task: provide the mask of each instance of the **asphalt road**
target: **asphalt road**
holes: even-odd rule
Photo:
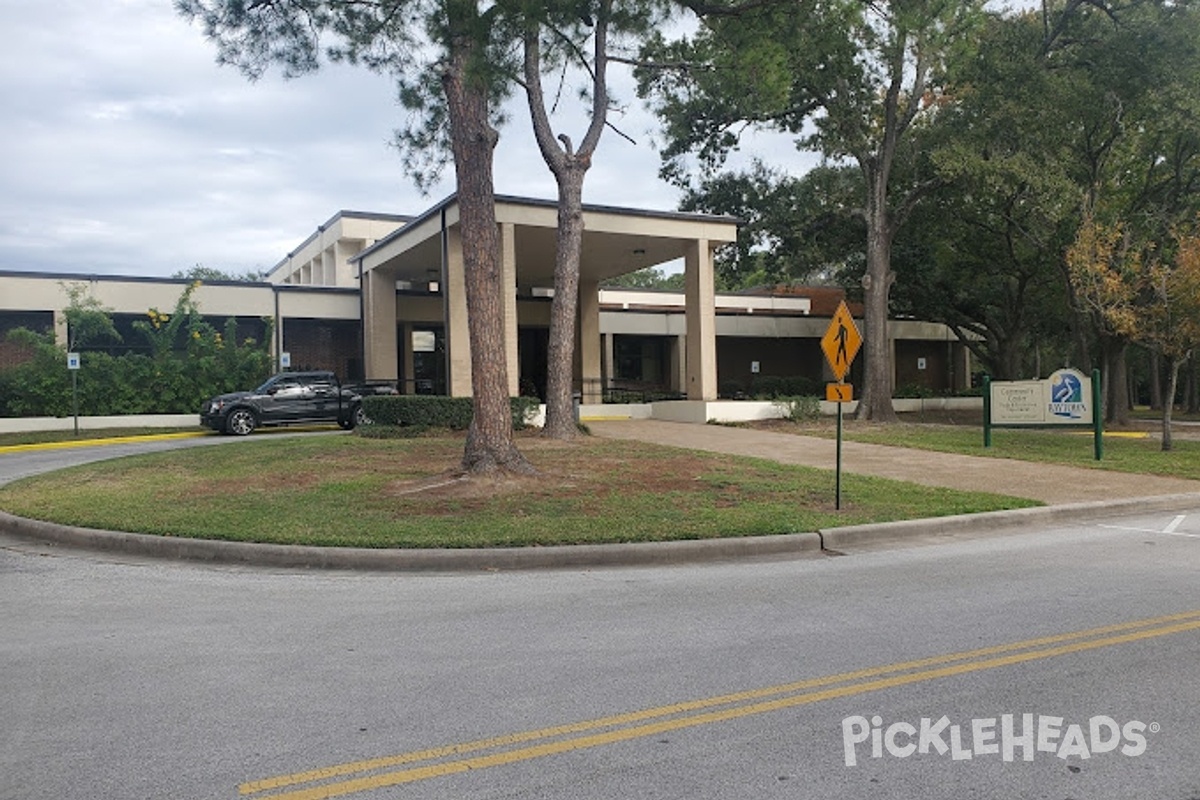
[[[167,798],[715,798],[1200,798],[1200,507],[1186,512],[1109,520],[1009,535],[778,560],[682,567],[436,575],[283,572],[118,559],[0,539],[0,799]]]

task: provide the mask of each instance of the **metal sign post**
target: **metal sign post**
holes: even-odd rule
[[[67,355],[67,367],[70,372],[72,384],[72,403],[74,422],[74,434],[77,438],[79,434],[79,413],[78,390],[78,372],[81,366],[81,358],[79,353],[70,351]]]
[[[837,404],[837,426],[835,480],[835,510],[841,510],[841,486],[843,430],[843,404],[853,401],[853,386],[844,382],[846,376],[862,342],[861,336],[843,300],[834,315],[826,332],[821,340],[821,346],[837,382],[826,385],[826,400]]]

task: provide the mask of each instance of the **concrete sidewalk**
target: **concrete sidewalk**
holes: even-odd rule
[[[849,442],[843,442],[843,472],[896,479],[924,485],[1024,497],[1052,505],[1200,493],[1200,481],[1044,464],[1000,458],[968,456]],[[643,441],[698,450],[769,459],[786,463],[834,470],[836,463],[836,440],[739,427],[677,423],[652,420],[608,421],[588,422],[588,426],[595,436]]]

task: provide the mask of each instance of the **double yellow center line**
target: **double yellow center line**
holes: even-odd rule
[[[1141,620],[849,672],[557,726],[338,765],[240,784],[241,795],[256,795],[263,800],[321,800],[444,776],[658,735],[672,731],[736,719],[854,695],[1166,636],[1200,629],[1200,609],[1173,615]]]

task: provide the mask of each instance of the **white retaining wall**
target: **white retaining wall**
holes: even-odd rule
[[[652,419],[703,424],[710,422],[741,422],[765,419],[783,418],[787,413],[784,405],[766,401],[663,401],[647,404],[587,404],[579,406],[581,421],[611,419]],[[199,427],[198,414],[177,415],[142,415],[79,417],[80,430],[123,428],[174,428]],[[909,412],[943,410],[982,410],[982,398],[931,398],[927,399],[893,399],[893,405],[898,412]],[[32,418],[0,418],[0,433],[8,433],[47,430],[72,430],[75,424],[73,418],[36,417]],[[836,404],[821,401],[821,414],[836,415]],[[530,424],[539,427],[544,423],[544,404]],[[857,402],[844,404],[847,415],[856,409]]]
[[[79,417],[79,430],[88,430],[122,428],[152,428],[199,427],[199,414],[185,414],[183,415],[136,415]],[[7,433],[52,430],[74,430],[75,421],[73,417],[60,418],[50,417],[32,417],[28,418],[0,418],[0,433]]]

